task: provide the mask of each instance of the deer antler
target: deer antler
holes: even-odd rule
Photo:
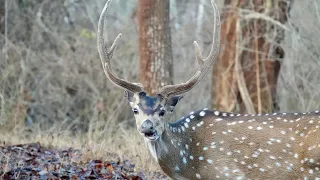
[[[182,94],[192,89],[206,74],[216,59],[219,51],[220,41],[220,18],[219,11],[217,6],[214,2],[214,0],[211,1],[214,11],[214,21],[213,34],[213,38],[212,47],[209,54],[207,58],[203,58],[201,52],[201,51],[196,41],[194,41],[195,50],[196,58],[200,66],[200,67],[191,79],[184,83],[173,85],[168,85],[161,88],[159,92],[159,95],[163,97],[168,97],[170,96]]]
[[[116,76],[111,67],[111,65],[110,61],[118,45],[118,42],[122,34],[121,33],[117,36],[109,50],[105,44],[104,35],[104,21],[106,17],[108,6],[111,1],[112,0],[108,0],[103,9],[101,13],[100,18],[98,24],[98,41],[97,39],[98,46],[98,50],[103,68],[105,74],[111,82],[120,87],[128,90],[135,93],[135,92],[139,92],[143,91],[143,86],[142,88],[139,84],[129,82]]]

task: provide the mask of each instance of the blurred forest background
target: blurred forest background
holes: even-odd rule
[[[96,42],[96,35],[98,19],[105,0],[0,0],[0,136],[0,141],[8,143],[18,143],[38,141],[47,145],[60,146],[72,146],[86,149],[89,158],[130,158],[140,168],[146,170],[156,170],[158,166],[149,164],[151,158],[135,128],[135,123],[129,106],[122,91],[113,85],[104,75],[97,51]],[[245,0],[231,1],[216,0],[221,11],[222,18],[221,49],[218,64],[193,90],[186,94],[176,111],[176,119],[190,111],[206,107],[222,110],[246,113],[251,112],[259,113],[270,112],[299,112],[320,109],[320,43],[318,39],[320,32],[320,1],[314,0]],[[209,0],[192,1],[188,0],[170,0],[170,23],[172,43],[173,71],[175,83],[184,82],[193,75],[198,67],[192,42],[197,40],[205,57],[208,54],[212,40],[212,8]],[[123,36],[112,63],[119,77],[139,83],[139,55],[137,5],[137,0],[114,0],[106,21],[106,36],[107,44],[111,44],[117,34],[121,32]],[[241,68],[236,65],[240,59]],[[265,80],[271,74],[271,80]],[[250,65],[250,60],[257,63]]]

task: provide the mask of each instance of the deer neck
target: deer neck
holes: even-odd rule
[[[166,123],[164,131],[160,137],[157,141],[150,141],[146,142],[151,154],[159,164],[162,169],[165,173],[171,177],[175,177],[175,179],[186,179],[184,178],[179,176],[181,170],[185,163],[187,162],[187,158],[183,158],[185,155],[188,147],[184,147],[186,146],[186,142],[185,141],[189,138],[178,132],[178,128],[176,127],[175,123]]]

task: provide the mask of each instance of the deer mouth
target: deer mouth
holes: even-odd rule
[[[156,140],[160,137],[159,136],[156,130],[152,130],[154,131],[146,132],[145,131],[144,136],[148,139],[152,141]]]

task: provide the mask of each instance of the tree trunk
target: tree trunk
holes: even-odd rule
[[[144,87],[146,92],[153,95],[157,93],[160,88],[165,85],[173,83],[172,77],[173,77],[171,41],[171,36],[169,22],[170,22],[169,15],[169,0],[139,0],[138,10],[139,30],[139,43],[140,65],[140,80]]]
[[[276,87],[280,64],[278,60],[285,55],[281,47],[277,46],[283,39],[283,30],[262,18],[256,18],[260,15],[271,17],[273,20],[285,23],[287,19],[287,14],[291,5],[289,1],[275,0],[225,0],[225,7],[228,7],[222,15],[225,20],[221,27],[221,47],[220,54],[213,70],[212,91],[212,106],[222,111],[234,111],[254,113],[264,113],[274,111],[277,107],[275,98],[276,96]],[[259,13],[259,14],[248,16],[251,13]]]

